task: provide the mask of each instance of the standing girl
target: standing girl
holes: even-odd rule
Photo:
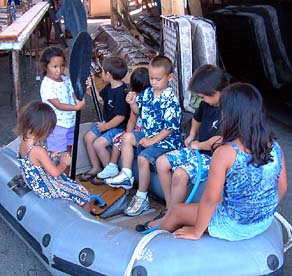
[[[66,176],[63,172],[71,162],[71,158],[69,152],[61,155],[59,164],[55,165],[50,158],[46,148],[43,145],[43,143],[54,129],[56,125],[57,119],[54,110],[47,104],[36,101],[33,101],[23,108],[18,120],[16,130],[17,134],[22,137],[21,143],[19,149],[18,159],[19,159],[23,177],[28,186],[39,196],[42,198],[58,198],[70,200],[76,203],[94,214],[93,201],[90,201],[90,197],[88,191],[81,185]]]
[[[166,215],[159,228],[174,231],[175,237],[198,240],[207,231],[210,236],[233,241],[251,238],[265,231],[271,224],[278,205],[287,190],[287,177],[284,156],[282,151],[267,123],[261,95],[255,87],[249,84],[241,83],[235,83],[223,89],[220,99],[220,107],[222,114],[221,130],[222,134],[222,144],[215,149],[212,158],[206,188],[199,204],[178,204],[173,206]]]
[[[73,143],[76,111],[77,111],[85,107],[85,101],[84,99],[80,101],[75,97],[70,79],[64,74],[65,64],[65,55],[62,49],[55,47],[47,47],[45,50],[41,58],[45,74],[40,90],[41,98],[43,102],[49,104],[53,109],[56,114],[57,120],[56,126],[47,139],[47,146],[49,152],[53,153],[53,156],[60,156],[60,153],[68,151],[70,153]],[[65,172],[69,174],[69,166]]]

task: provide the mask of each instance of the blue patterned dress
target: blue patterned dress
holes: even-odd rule
[[[39,197],[44,198],[58,198],[70,200],[76,203],[81,206],[89,202],[89,193],[85,188],[75,181],[69,178],[63,173],[58,177],[54,177],[49,174],[42,166],[37,166],[33,164],[29,158],[29,154],[33,148],[41,145],[33,145],[22,159],[19,153],[18,158],[22,171],[22,175],[24,179],[27,184]]]
[[[211,220],[208,226],[208,231],[211,236],[233,241],[251,238],[265,231],[271,225],[278,203],[278,184],[280,173],[282,169],[282,152],[278,143],[274,141],[271,152],[273,161],[258,167],[247,163],[251,158],[251,154],[240,151],[238,147],[233,143],[228,143],[236,150],[237,154],[234,164],[227,173],[223,193],[223,200],[217,207]]]

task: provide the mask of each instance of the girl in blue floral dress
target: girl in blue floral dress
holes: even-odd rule
[[[175,237],[195,240],[200,239],[204,232],[208,232],[210,236],[233,241],[251,238],[265,231],[272,223],[277,207],[287,190],[287,176],[284,156],[282,151],[267,123],[260,92],[252,85],[244,83],[235,83],[223,89],[220,99],[220,108],[222,113],[221,132],[223,140],[221,145],[216,148],[212,156],[206,188],[199,204],[179,204],[172,206],[163,219],[160,228],[174,232]]]
[[[51,160],[47,150],[43,144],[43,142],[53,130],[56,124],[56,116],[54,110],[47,104],[37,101],[33,101],[23,108],[21,115],[19,117],[16,130],[18,135],[22,137],[21,143],[19,149],[18,159],[19,159],[23,177],[28,186],[39,196],[42,198],[58,198],[70,200],[76,203],[94,214],[93,201],[90,201],[90,196],[87,190],[77,182],[67,177],[64,173],[64,171],[71,161],[71,157],[69,153],[63,155],[60,160],[60,164],[56,165]]]

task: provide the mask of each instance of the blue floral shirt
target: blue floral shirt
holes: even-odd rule
[[[182,142],[180,130],[181,110],[179,102],[171,87],[169,87],[162,92],[158,97],[154,98],[154,92],[152,87],[149,87],[140,94],[137,98],[137,103],[139,107],[142,124],[142,130],[146,138],[150,138],[160,133],[163,129],[172,130],[171,134],[157,144],[162,148],[171,149],[176,149],[182,147]]]

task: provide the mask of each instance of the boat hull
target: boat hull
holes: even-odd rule
[[[43,262],[53,275],[104,275],[119,276],[124,274],[131,259],[136,259],[129,271],[134,275],[233,275],[280,275],[283,267],[283,241],[281,224],[275,219],[270,227],[262,234],[252,239],[236,242],[231,242],[218,239],[205,235],[198,241],[175,239],[172,234],[163,232],[149,240],[145,246],[137,256],[133,258],[133,253],[145,235],[113,223],[98,220],[74,203],[65,200],[51,199],[42,199],[23,185],[21,180],[16,177],[21,174],[16,156],[17,140],[0,150],[0,214],[16,233],[30,246],[33,251]]]

